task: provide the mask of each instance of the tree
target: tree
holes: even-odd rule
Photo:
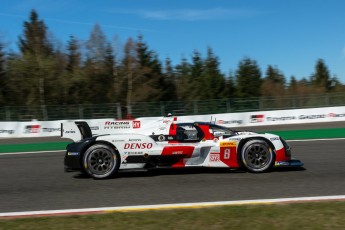
[[[191,75],[189,79],[188,85],[184,85],[187,89],[189,93],[189,100],[191,100],[202,99],[203,95],[202,95],[205,90],[206,89],[203,89],[205,85],[205,83],[203,80],[204,65],[204,61],[201,56],[200,52],[196,50],[195,49],[192,56],[191,71]]]
[[[168,101],[175,100],[177,99],[176,90],[176,78],[173,67],[169,58],[166,58],[165,63],[165,70],[163,74],[164,76],[164,81],[162,82],[163,86],[161,87],[162,89],[162,93],[161,97],[163,101]]]
[[[6,84],[7,84],[6,73],[6,68],[5,66],[6,62],[6,58],[5,54],[4,47],[3,43],[0,42],[0,105],[6,105],[6,101],[7,95],[8,94]]]
[[[329,71],[326,65],[322,59],[318,59],[316,64],[315,67],[315,71],[312,75],[311,78],[311,82],[313,86],[317,88],[321,88],[325,90],[326,92],[330,91],[331,87],[331,81]]]
[[[89,38],[86,42],[86,47],[87,51],[86,55],[88,60],[89,59],[91,63],[95,63],[99,64],[103,62],[105,58],[106,54],[107,44],[106,38],[99,24],[95,24],[90,34]]]
[[[29,21],[25,21],[23,25],[24,29],[23,34],[24,35],[19,37],[19,48],[22,54],[30,54],[34,56],[41,56],[45,57],[51,55],[53,51],[52,45],[48,39],[47,34],[47,28],[43,20],[39,20],[38,13],[33,9],[30,13]]]
[[[68,42],[67,49],[68,53],[67,54],[67,64],[66,69],[67,71],[72,73],[79,69],[81,65],[81,57],[80,46],[78,41],[74,36],[70,36],[70,38]]]
[[[264,96],[277,96],[275,97],[283,96],[285,91],[285,78],[284,76],[277,67],[273,67],[269,65],[266,71],[266,75],[264,79],[263,80],[261,87],[261,95]]]
[[[211,99],[222,98],[224,97],[226,93],[225,80],[224,75],[220,72],[218,57],[215,56],[212,49],[208,46],[207,52],[207,56],[204,62],[204,70],[202,74],[202,78],[201,81],[203,84],[201,88],[200,86],[198,93],[202,95],[201,99]]]
[[[261,76],[261,72],[257,64],[257,62],[247,57],[244,58],[244,59],[239,62],[238,69],[236,73],[236,82],[237,88],[236,93],[238,97],[242,98],[253,97],[257,97],[261,96],[260,90],[262,81]]]
[[[136,78],[134,82],[133,88],[134,92],[133,94],[137,101],[158,101],[162,100],[161,88],[160,84],[164,84],[164,77],[162,73],[162,66],[158,58],[158,55],[152,50],[150,50],[146,42],[143,41],[143,37],[139,35],[136,45],[136,49],[138,66],[138,70]]]
[[[42,20],[40,20],[36,11],[32,10],[30,14],[29,21],[24,22],[23,34],[19,38],[19,48],[21,52],[21,55],[15,55],[9,60],[8,67],[9,81],[10,79],[11,84],[16,83],[12,85],[12,89],[19,93],[17,96],[23,95],[23,97],[16,101],[28,105],[39,105],[43,106],[47,103],[57,103],[54,100],[50,101],[45,100],[47,96],[51,99],[50,95],[55,95],[52,90],[59,91],[55,85],[60,69],[60,61],[56,58],[59,54],[54,53],[52,46],[47,37],[47,28]]]
[[[189,90],[189,87],[191,83],[192,73],[192,67],[190,63],[189,64],[186,58],[182,58],[181,62],[175,67],[176,71],[176,88],[177,100],[188,100],[192,98],[191,93]]]
[[[230,71],[228,78],[226,80],[226,90],[225,97],[228,98],[232,98],[236,97],[236,88],[235,77],[233,73],[231,72]]]
[[[94,103],[106,103],[110,101],[109,97],[112,95],[113,87],[113,82],[114,78],[113,74],[114,62],[114,58],[113,51],[111,45],[107,40],[100,26],[97,23],[93,28],[90,34],[89,38],[86,43],[86,59],[83,70],[84,71],[85,81],[87,88],[84,92],[83,100],[87,102]]]

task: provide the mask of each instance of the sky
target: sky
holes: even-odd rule
[[[129,37],[136,38],[141,34],[149,48],[157,52],[161,61],[169,57],[174,65],[180,63],[182,58],[189,60],[196,50],[206,57],[207,47],[211,47],[215,55],[219,58],[221,71],[225,74],[236,71],[239,63],[245,56],[257,61],[260,66],[263,76],[269,64],[276,67],[289,79],[293,75],[296,79],[309,78],[314,71],[317,59],[323,59],[330,72],[331,76],[336,76],[344,85],[345,76],[345,0],[177,0],[173,1],[153,0],[35,0],[0,0],[0,41],[5,43],[8,49],[17,50],[18,37],[23,33],[23,22],[28,20],[30,11],[35,9],[43,20],[54,38],[64,45],[71,35],[83,41],[87,40],[91,31],[96,23],[100,25],[108,40],[113,41],[117,49],[121,50]]]

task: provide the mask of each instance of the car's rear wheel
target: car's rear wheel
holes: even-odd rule
[[[272,149],[266,141],[258,139],[254,139],[247,142],[246,142],[242,148],[241,153],[241,162],[245,169],[250,172],[254,172],[258,173],[261,172],[265,172],[271,169],[274,163],[275,159],[275,155]]]
[[[119,157],[118,153],[114,149],[107,145],[103,144],[96,144],[87,149],[83,157],[83,163],[84,171],[89,175],[96,179],[104,179],[112,177],[118,170],[119,166]]]

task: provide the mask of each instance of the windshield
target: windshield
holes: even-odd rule
[[[216,125],[211,125],[210,127],[210,131],[214,136],[216,133],[216,136],[225,136],[227,137],[237,135],[236,131],[233,130],[229,128]]]

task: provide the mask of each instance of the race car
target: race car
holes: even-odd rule
[[[218,125],[214,122],[199,122],[188,120],[180,120],[176,117],[147,118],[140,118],[132,120],[121,120],[105,121],[100,125],[98,135],[93,135],[88,123],[80,121],[61,123],[61,137],[72,139],[74,142],[67,146],[64,161],[65,171],[80,171],[96,179],[103,179],[113,177],[118,171],[159,168],[207,167],[236,169],[242,168],[249,172],[258,173],[266,172],[275,167],[298,167],[303,166],[302,162],[291,157],[291,149],[284,139],[274,134],[262,134],[251,132],[242,132]]]

